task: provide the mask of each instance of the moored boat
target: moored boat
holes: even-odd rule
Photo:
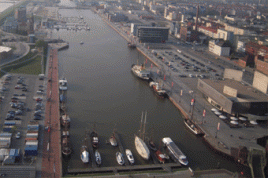
[[[81,150],[80,159],[81,157],[82,162],[86,164],[87,163],[89,163],[89,154],[88,149],[86,145],[82,145]]]
[[[159,150],[155,151],[154,153],[156,157],[160,163],[165,163],[166,159],[166,156]]]
[[[123,156],[124,155],[120,152],[117,152],[116,155],[116,159],[119,165],[124,165],[125,163]]]
[[[157,150],[156,146],[152,140],[151,139],[148,143],[148,147],[153,151],[157,151]]]
[[[127,158],[131,165],[133,165],[135,161],[134,160],[133,154],[132,153],[130,149],[127,149],[125,150]]]
[[[150,78],[150,71],[147,71],[143,65],[137,65],[133,64],[131,70],[135,76],[136,76],[141,79],[146,80],[148,81]]]
[[[135,146],[137,151],[142,158],[146,160],[149,160],[150,156],[150,152],[147,146],[143,140],[136,135],[135,138]]]
[[[90,134],[92,146],[94,148],[98,148],[99,141],[98,137],[98,133],[95,131],[94,131]]]
[[[117,142],[116,137],[115,139],[114,132],[113,134],[109,139],[110,144],[115,147],[118,145]]]
[[[67,89],[67,82],[66,78],[63,78],[59,80],[59,90],[64,91],[68,90]]]
[[[191,131],[192,131],[192,133],[196,134],[194,135],[199,135],[204,134],[202,132],[196,125],[192,120],[188,119],[184,119],[184,122],[187,128]]]
[[[130,42],[127,43],[129,44],[127,44],[129,48],[133,49],[137,47],[136,46],[134,43]]]
[[[167,97],[167,93],[166,90],[162,89],[162,88],[158,82],[153,82],[153,81],[149,83],[149,86],[153,88],[154,92],[160,97],[163,98]]]
[[[71,153],[72,152],[70,142],[70,138],[65,136],[65,137],[62,138],[62,154],[65,156],[69,156]]]
[[[162,141],[169,151],[174,160],[174,161],[178,161],[179,162],[183,165],[185,166],[188,165],[188,161],[187,158],[174,142],[168,137],[166,137],[162,139]]]
[[[101,156],[98,150],[96,150],[95,153],[95,160],[97,165],[100,166],[101,164]]]
[[[70,117],[66,114],[65,114],[61,116],[61,125],[64,127],[69,127],[70,125],[71,120]]]

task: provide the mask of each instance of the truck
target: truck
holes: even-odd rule
[[[171,155],[171,156],[174,160],[175,161],[180,163],[185,166],[189,165],[188,164],[188,161],[186,157],[183,153],[178,147],[172,140],[171,138],[167,137],[166,137],[162,139],[162,141],[169,151]]]
[[[37,156],[38,154],[38,146],[34,145],[27,145],[24,150],[24,156]]]

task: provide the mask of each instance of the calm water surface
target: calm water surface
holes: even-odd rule
[[[100,137],[100,145],[99,150],[101,154],[103,162],[102,166],[118,166],[114,155],[118,149],[106,144],[106,140],[110,137],[115,127],[120,134],[121,139],[125,149],[128,148],[132,150],[135,158],[136,164],[146,164],[151,163],[141,159],[136,150],[134,144],[134,135],[139,130],[141,114],[144,110],[148,111],[146,128],[148,137],[153,132],[153,139],[158,146],[162,137],[171,137],[173,140],[187,156],[189,160],[189,166],[195,170],[200,169],[216,169],[218,165],[222,168],[235,172],[248,172],[248,169],[242,167],[216,154],[199,138],[195,136],[186,129],[183,123],[183,119],[178,109],[168,100],[160,100],[150,89],[147,83],[138,79],[130,72],[130,68],[133,63],[144,60],[144,57],[135,50],[128,49],[125,40],[105,23],[101,19],[98,15],[88,10],[68,10],[60,10],[60,14],[65,17],[76,16],[83,16],[85,20],[89,25],[91,29],[90,31],[69,31],[65,30],[53,31],[53,38],[61,38],[69,42],[70,46],[69,49],[59,52],[60,76],[67,78],[69,87],[67,94],[68,99],[67,103],[68,113],[72,119],[70,131],[73,150],[74,152],[69,160],[64,163],[64,168],[78,168],[85,167],[80,159],[80,149],[84,135],[86,130],[92,130],[96,122],[96,129]],[[84,45],[79,45],[82,40]]]

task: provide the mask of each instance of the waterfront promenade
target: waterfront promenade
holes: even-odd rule
[[[204,133],[204,140],[215,150],[225,155],[232,156],[231,148],[238,148],[241,146],[245,146],[248,150],[253,147],[260,150],[264,151],[264,148],[257,144],[257,139],[267,135],[267,128],[264,126],[256,126],[249,128],[244,127],[238,128],[232,128],[222,120],[217,117],[211,110],[212,106],[206,101],[203,95],[197,88],[197,82],[198,78],[188,78],[184,79],[179,77],[176,73],[172,71],[164,64],[165,60],[161,60],[157,58],[151,52],[152,49],[149,48],[143,44],[137,43],[137,49],[148,59],[157,67],[148,68],[150,69],[153,75],[153,79],[162,80],[165,89],[169,91],[169,98],[172,103],[177,107],[186,118],[192,118]],[[103,14],[99,14],[106,23],[128,41],[130,41],[130,37],[125,30],[122,30],[123,26],[109,22]],[[166,50],[172,50],[176,51],[172,45],[166,44],[167,47]],[[190,104],[192,99],[196,100],[195,101],[194,108]],[[196,58],[192,53],[186,53],[191,58]],[[162,71],[162,75],[158,75],[157,71]],[[203,115],[204,109],[206,113],[204,117]],[[218,125],[220,125],[219,130],[217,130]]]
[[[58,53],[57,49],[53,49],[50,51],[50,55],[47,62],[48,62],[47,78],[48,82],[47,87],[47,91],[46,95],[47,97],[45,117],[45,126],[48,126],[48,129],[44,131],[43,147],[42,164],[42,172],[41,177],[44,178],[61,177],[62,173],[62,158],[61,149],[60,126],[59,100],[58,79]]]

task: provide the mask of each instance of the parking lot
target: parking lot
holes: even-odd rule
[[[162,63],[163,64],[169,67],[170,72],[171,72],[181,78],[205,78],[222,79],[222,75],[224,68],[225,67],[219,66],[215,66],[212,62],[208,62],[208,63],[196,58],[192,58],[178,50],[175,53],[174,50],[153,50],[152,52]]]
[[[15,74],[10,75],[2,77],[1,82],[2,86],[0,86],[1,90],[0,115],[1,120],[0,125],[2,132],[8,132],[12,133],[10,148],[15,149],[20,149],[22,158],[23,158],[23,153],[25,146],[25,141],[27,130],[27,125],[32,121],[39,122],[41,130],[39,130],[39,135],[38,156],[34,160],[36,161],[27,162],[26,159],[20,159],[20,161],[16,162],[16,166],[21,165],[27,165],[28,163],[32,165],[39,159],[43,159],[40,156],[40,152],[42,149],[42,140],[43,131],[42,133],[44,123],[43,122],[44,117],[45,105],[44,101],[46,97],[45,93],[46,85],[43,80],[39,80],[39,76]],[[9,126],[14,126],[11,130]]]

